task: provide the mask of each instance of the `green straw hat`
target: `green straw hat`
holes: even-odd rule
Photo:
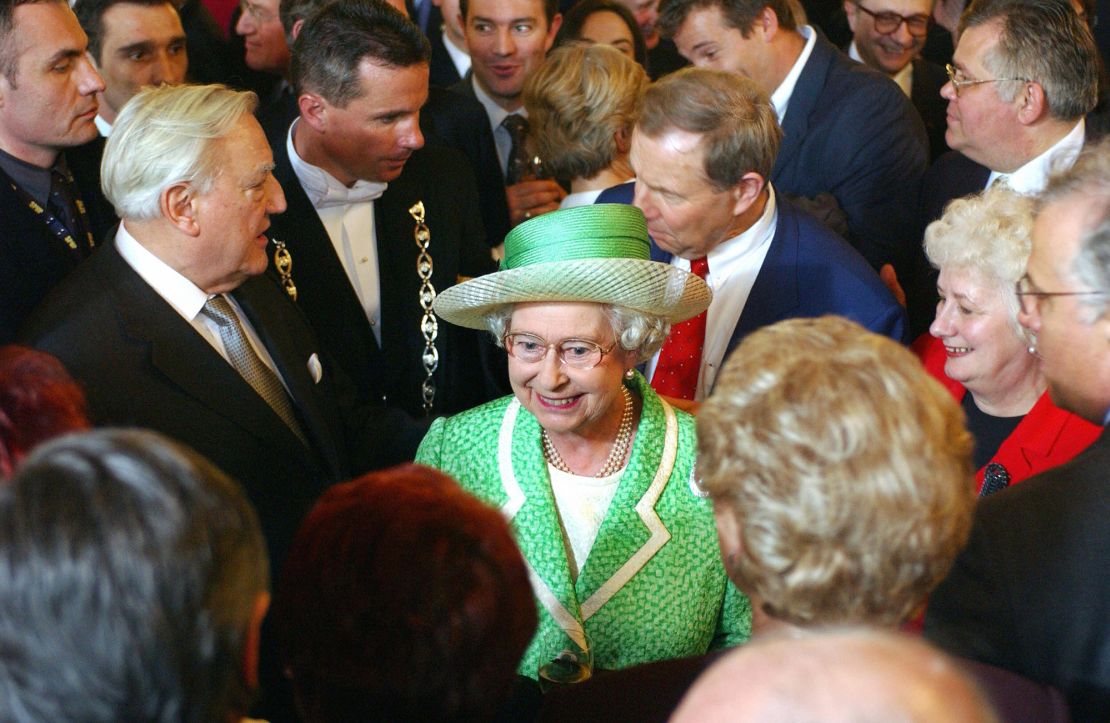
[[[705,282],[696,275],[650,259],[650,244],[642,211],[626,204],[593,204],[544,214],[518,225],[505,238],[505,254],[500,271],[469,280],[440,292],[434,303],[435,312],[450,323],[469,328],[486,329],[485,317],[500,305],[529,302],[590,302],[616,305],[660,316],[674,324],[699,314],[708,307],[712,294]]]

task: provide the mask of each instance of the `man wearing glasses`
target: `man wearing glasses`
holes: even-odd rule
[[[908,100],[890,80],[851,61],[810,26],[800,24],[788,0],[661,0],[659,25],[663,36],[673,38],[680,52],[696,66],[742,74],[752,79],[769,97],[785,136],[769,181],[834,227],[843,234],[874,268],[908,259],[918,240],[913,208],[927,161],[927,141],[923,124]],[[836,224],[837,216],[847,223]]]
[[[940,216],[949,201],[1003,182],[1021,195],[1041,192],[1051,170],[1069,166],[1086,141],[1085,115],[1096,106],[1098,91],[1098,52],[1088,27],[1067,0],[978,0],[970,5],[961,19],[959,39],[941,95],[947,102],[947,143],[954,152],[940,158],[925,176],[922,193],[922,229]],[[933,315],[936,274],[919,253],[914,278],[905,282],[912,333],[924,331]]]
[[[950,652],[997,665],[1059,688],[1066,695],[1074,721],[1103,721],[1110,710],[1110,626],[1106,625],[1110,595],[1110,523],[1110,437],[1105,430],[1089,448],[1069,462],[980,501],[969,543],[947,578],[930,598],[924,633]],[[1036,335],[1034,353],[1041,357],[1050,395],[1057,405],[1105,427],[1110,421],[1110,212],[1110,146],[1104,143],[1083,153],[1072,169],[1052,178],[1040,199],[1026,274],[1015,289],[1021,308],[1018,321]]]
[[[924,122],[929,140],[930,158],[935,159],[948,150],[944,137],[946,129],[945,104],[939,93],[947,78],[943,67],[919,57],[931,23],[933,0],[846,0],[843,7],[854,38],[848,48],[848,56],[891,77],[911,100]]]

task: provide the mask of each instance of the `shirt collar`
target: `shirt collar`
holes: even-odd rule
[[[714,247],[707,255],[711,273],[717,273],[713,269],[723,270],[729,265],[770,240],[775,225],[777,204],[774,190],[770,183],[767,183],[768,196],[763,213],[755,223],[739,234]]]
[[[113,128],[113,124],[109,122],[97,114],[94,118],[95,125],[100,135],[105,138],[109,137]]]
[[[1002,178],[1013,191],[1024,195],[1034,195],[1042,191],[1052,171],[1067,168],[1073,165],[1085,142],[1085,120],[1081,117],[1072,130],[1043,153],[1028,162],[1012,173],[1008,174],[992,171],[987,182],[988,188],[998,179]]]
[[[526,109],[522,106],[516,110],[512,111],[506,110],[496,103],[482,88],[478,82],[476,76],[472,74],[471,83],[476,96],[485,109],[491,125],[491,129],[496,130],[507,116],[513,113],[527,117]]]
[[[117,250],[121,256],[143,280],[184,318],[191,321],[200,313],[209,295],[150,251],[131,235],[124,221],[119,225],[115,240]]]
[[[806,39],[806,43],[801,53],[789,72],[771,96],[771,103],[781,124],[786,113],[789,102],[797,82],[806,63],[811,55],[816,42],[816,33],[810,25],[800,25],[798,29],[799,34]]]
[[[297,154],[293,141],[293,132],[300,119],[296,119],[291,125],[286,138],[287,152],[293,171],[315,209],[347,205],[373,201],[380,197],[389,184],[358,179],[349,189],[326,171],[305,161]]]
[[[24,161],[0,149],[0,170],[7,174],[11,181],[23,190],[41,205],[46,206],[52,183],[51,168],[44,168]],[[54,166],[65,171],[64,153],[60,153]]]

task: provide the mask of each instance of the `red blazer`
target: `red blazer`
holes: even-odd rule
[[[1088,447],[1104,429],[1055,406],[1046,391],[1000,447],[991,460],[1004,466],[1011,476],[1012,485],[1044,470],[1063,464]],[[967,391],[961,384],[947,377],[944,372],[946,357],[942,340],[923,333],[911,347],[922,361],[926,370],[949,390],[957,401],[961,401]],[[986,466],[977,472],[978,487],[981,491]]]

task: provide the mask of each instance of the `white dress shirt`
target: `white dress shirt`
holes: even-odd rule
[[[1073,165],[1085,142],[1085,121],[1082,117],[1069,133],[1040,155],[1029,161],[1012,173],[1008,174],[992,171],[984,188],[989,188],[995,181],[1001,179],[1014,191],[1023,195],[1034,195],[1040,193],[1045,187],[1048,177],[1053,171],[1067,169]]]
[[[768,184],[768,199],[763,213],[753,225],[740,234],[720,244],[707,255],[709,271],[705,280],[714,294],[707,314],[705,342],[703,348],[695,400],[703,400],[711,392],[727,351],[728,345],[768,251],[777,226],[777,209],[774,189]],[[676,256],[672,258],[671,265],[686,271],[690,271],[690,261]],[[653,376],[659,357],[658,351],[647,364],[647,378]]]
[[[384,193],[388,184],[358,180],[350,189],[322,169],[306,162],[296,152],[293,142],[293,132],[298,121],[294,121],[287,135],[287,152],[294,172],[324,226],[351,285],[358,298],[377,341],[381,343],[381,314],[379,262],[376,244],[376,230],[373,201]]]
[[[795,87],[805,65],[811,55],[816,42],[816,33],[810,25],[803,25],[798,27],[799,34],[806,39],[806,43],[801,53],[788,74],[772,94],[770,99],[780,124],[782,123]]]
[[[108,138],[112,132],[113,124],[108,122],[98,114],[94,118],[94,123],[101,137]]]
[[[443,27],[441,36],[446,50],[456,69],[460,78],[465,77],[471,66],[471,58],[466,49],[456,46],[449,36],[445,27]]]
[[[216,321],[202,313],[205,303],[213,296],[202,290],[147,249],[131,235],[125,222],[121,222],[115,237],[116,248],[123,260],[162,298],[209,343],[224,360],[231,364]],[[234,309],[249,342],[260,359],[281,379],[272,358],[234,297],[229,294],[223,295]]]

